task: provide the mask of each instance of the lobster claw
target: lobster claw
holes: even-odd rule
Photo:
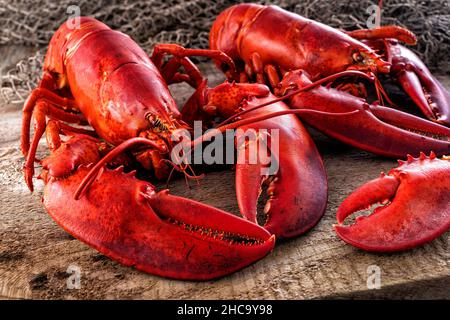
[[[385,39],[381,40],[364,40],[364,42],[382,55],[391,64],[390,75],[404,90],[427,118],[435,122],[448,126],[450,126],[450,94],[444,87],[431,73],[426,66],[416,54],[409,49],[399,44],[398,40],[392,39]]]
[[[278,117],[257,122],[239,128],[237,136],[238,149],[236,171],[236,194],[241,214],[250,221],[261,224],[270,232],[280,238],[288,238],[297,236],[304,233],[316,225],[325,212],[327,200],[327,179],[322,160],[308,132],[298,119],[293,115],[285,115]],[[280,111],[289,109],[284,103],[280,102],[261,109],[248,112],[245,117],[249,118],[258,115]],[[257,162],[249,163],[249,159],[258,146],[266,140],[270,150],[269,160],[263,152],[258,152]],[[245,134],[252,130],[256,132],[267,129],[270,136],[263,137],[243,143]],[[257,219],[258,198],[266,191],[268,200],[265,205],[263,219]],[[248,109],[258,104],[271,100],[275,97],[270,95],[265,98],[248,100]],[[266,185],[265,191],[260,186]]]
[[[236,178],[236,195],[241,214],[249,221],[262,225],[271,233],[280,238],[295,237],[311,229],[324,214],[327,201],[327,179],[321,157],[307,131],[295,115],[289,114],[261,120],[266,116],[279,112],[290,111],[284,102],[271,103],[276,97],[271,94],[267,86],[260,84],[238,83],[225,83],[213,88],[204,88],[205,92],[200,94],[206,98],[201,102],[213,107],[219,117],[232,119],[235,115],[246,124],[231,123],[230,126],[237,129],[235,134],[237,151]],[[263,186],[267,186],[266,191],[267,199],[263,215],[258,215],[258,200],[263,192]],[[256,108],[267,103],[264,108]],[[199,91],[195,95],[200,96]],[[222,129],[229,125],[223,125]]]
[[[413,248],[435,239],[450,228],[450,183],[450,160],[437,159],[433,153],[427,158],[422,152],[419,158],[408,157],[407,162],[399,161],[400,166],[390,171],[388,175],[382,174],[380,178],[370,181],[355,191],[342,203],[337,212],[337,218],[339,225],[334,226],[336,233],[342,240],[354,246],[365,250],[382,252],[403,250]],[[346,218],[357,211],[369,208],[376,203],[382,203],[386,205],[378,207],[368,216],[357,217],[354,224],[347,226],[341,225]]]
[[[392,63],[391,73],[405,91],[428,119],[450,127],[450,94],[437,79],[433,76],[425,65],[416,54],[407,48],[393,41],[389,41],[388,45]]]
[[[81,182],[91,170],[90,166],[81,165],[67,177],[54,177],[49,174],[49,168],[44,168],[45,187],[43,200],[46,210],[59,225],[75,237],[91,246],[107,256],[127,266],[134,266],[139,270],[165,277],[180,279],[205,280],[223,276],[240,269],[260,259],[269,253],[274,246],[275,237],[259,226],[215,208],[187,199],[170,195],[167,190],[156,192],[154,186],[147,182],[136,179],[133,173],[124,173],[121,167],[113,170],[103,168],[92,185],[87,190],[81,199],[75,200],[74,195]],[[71,150],[75,149],[76,145],[72,145]]]
[[[450,148],[450,129],[444,126],[413,115],[390,108],[374,105],[370,105],[363,99],[354,96],[348,93],[329,87],[320,86],[297,94],[289,99],[289,107],[304,110],[300,116],[303,121],[322,132],[334,138],[358,148],[377,154],[390,157],[402,157],[406,154],[418,156],[421,151],[428,152],[434,151],[439,155],[449,154]],[[294,86],[302,88],[312,83],[309,79],[300,69],[287,73],[280,84],[281,91],[285,92]]]

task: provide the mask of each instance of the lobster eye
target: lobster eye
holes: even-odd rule
[[[354,61],[357,63],[360,63],[364,61],[364,57],[358,52],[354,52],[352,56]]]
[[[222,72],[226,72],[230,70],[230,66],[227,64],[223,62],[222,62],[220,66],[220,70],[221,68]]]

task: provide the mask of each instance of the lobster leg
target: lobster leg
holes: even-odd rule
[[[264,69],[262,60],[260,55],[256,52],[254,52],[251,56],[250,62],[253,73],[256,75],[256,82],[261,84],[265,84],[266,80],[264,76]]]
[[[33,112],[28,112],[28,114],[24,114],[22,133],[22,141],[21,148],[23,153],[26,157],[24,168],[25,179],[30,191],[33,191],[33,185],[32,180],[34,173],[34,165],[37,148],[41,137],[47,129],[47,137],[50,137],[59,134],[60,127],[57,128],[53,125],[47,128],[47,116],[48,116],[65,121],[74,122],[79,122],[80,118],[76,115],[69,114],[51,105],[44,100],[39,100],[35,105],[27,104],[24,109],[33,107]],[[31,146],[29,143],[29,137],[31,114],[33,114],[35,122],[35,130]],[[66,130],[75,131],[88,132],[82,129],[70,128],[69,126],[65,125]],[[52,142],[49,146],[55,146]]]
[[[168,85],[173,83],[182,82],[186,82],[194,88],[198,87],[204,79],[200,71],[197,67],[189,58],[185,57],[180,58],[175,56],[174,58],[170,59],[164,67],[162,67],[161,73],[165,80]],[[187,74],[182,74],[177,71],[182,66],[185,70]]]
[[[94,138],[98,138],[95,131],[90,130],[82,128],[78,128],[70,126],[58,120],[50,119],[47,123],[45,130],[47,146],[49,147],[50,151],[55,151],[60,146],[61,142],[60,135],[63,134],[68,136],[70,135],[77,134],[88,135]]]
[[[82,115],[75,114],[65,111],[66,108],[71,110],[76,109],[76,104],[71,100],[59,96],[55,93],[47,89],[39,87],[33,90],[24,105],[23,110],[21,145],[21,150],[24,155],[27,155],[30,143],[30,127],[34,109],[40,100],[45,103],[40,104],[42,113],[50,115],[55,118],[63,121],[81,124],[86,122]]]
[[[187,49],[181,46],[174,44],[157,44],[154,48],[151,59],[157,68],[161,69],[163,64],[164,58],[168,53],[178,58],[182,58],[192,56],[197,56],[210,58],[214,60],[219,65],[223,66],[223,70],[226,70],[225,73],[229,79],[233,79],[237,80],[238,77],[234,63],[232,59],[222,52],[218,50],[196,49]]]
[[[194,93],[187,102],[182,109],[182,117],[185,122],[191,123],[195,120],[202,120],[206,123],[210,123],[209,119],[214,110],[215,106],[206,103],[206,81],[198,68],[188,57],[193,56],[199,56],[211,58],[226,71],[224,71],[228,78],[235,79],[237,78],[236,68],[232,59],[222,52],[218,50],[190,49],[174,44],[157,44],[154,49],[151,59],[154,63],[161,71],[168,84],[179,82],[186,82],[196,89]],[[173,57],[163,66],[165,55],[172,55]],[[186,74],[179,73],[178,70],[181,66],[185,69]]]
[[[280,74],[278,68],[271,64],[264,64],[262,60],[260,55],[255,51],[251,56],[250,61],[250,65],[248,68],[252,69],[252,74],[256,75],[256,82],[261,84],[265,84],[269,86],[275,90],[280,82]]]
[[[339,225],[334,226],[335,231],[341,239],[354,246],[366,250],[383,252],[410,249],[435,239],[450,228],[450,176],[450,162],[447,158],[437,159],[433,153],[427,158],[422,152],[419,158],[415,159],[409,156],[407,162],[399,161],[400,166],[390,171],[388,175],[382,174],[381,177],[363,185],[346,198],[337,211],[337,218]],[[356,212],[367,208],[378,203],[382,203],[385,205],[376,208],[370,215],[357,217],[355,223],[350,225],[343,225],[345,218]]]
[[[267,77],[269,84],[272,88],[276,88],[280,81],[280,77],[276,67],[274,65],[268,64],[264,66],[264,71]]]
[[[415,35],[409,30],[399,26],[391,25],[389,26],[381,26],[376,28],[370,29],[360,29],[352,31],[344,31],[349,35],[354,38],[358,40],[370,40],[391,39],[395,39],[403,42],[409,45],[414,45],[417,43],[417,39]]]
[[[278,69],[274,65],[270,64],[264,64],[262,60],[260,55],[256,51],[251,55],[249,64],[245,64],[244,71],[240,72],[239,83],[245,83],[249,82],[249,79],[254,80],[260,84],[265,84],[274,89],[276,88],[280,81],[280,75]]]

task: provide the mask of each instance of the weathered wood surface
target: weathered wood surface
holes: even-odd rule
[[[391,254],[369,254],[349,246],[339,240],[332,230],[337,206],[353,190],[361,184],[396,165],[395,161],[368,154],[315,134],[318,146],[325,162],[329,179],[329,202],[325,216],[311,232],[299,238],[278,244],[274,252],[264,259],[241,271],[216,281],[200,282],[188,282],[169,280],[145,274],[112,261],[69,235],[59,228],[45,212],[41,204],[42,183],[38,181],[35,193],[30,194],[23,180],[21,170],[23,159],[18,149],[21,117],[20,106],[1,103],[0,108],[0,207],[0,298],[110,299],[120,298],[169,299],[202,299],[213,298],[236,299],[278,299],[331,298],[450,298],[449,237],[448,233],[428,245],[407,252]],[[209,173],[199,185],[187,190],[182,179],[171,183],[172,193],[196,199],[234,213],[238,213],[234,192],[234,172],[228,168],[221,171]],[[367,267],[374,264],[381,268],[381,290],[367,290]],[[0,48],[3,69],[27,53],[28,49]],[[67,271],[70,265],[81,267],[81,289],[67,289]],[[177,95],[186,97],[188,92],[184,87],[177,90]],[[45,146],[42,142],[39,154],[45,154]],[[449,87],[449,78],[440,78]],[[213,69],[207,68],[212,78]]]

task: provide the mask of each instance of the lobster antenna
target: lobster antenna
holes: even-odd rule
[[[186,179],[188,179],[195,180],[198,185],[198,180],[202,179],[204,176],[204,174],[198,175],[195,173],[192,167],[189,163],[186,163],[184,167],[181,165],[179,165],[172,161],[168,159],[161,159],[160,161],[167,163],[172,166],[172,170],[171,170],[167,180],[166,183],[166,190],[169,186],[169,183],[174,171],[182,172],[184,175]],[[191,173],[190,175],[187,171],[187,169],[189,169]],[[187,182],[187,186],[189,187],[189,185]]]
[[[296,109],[294,110],[290,109],[288,110],[280,111],[267,114],[259,116],[255,116],[247,119],[239,120],[235,122],[223,125],[220,127],[215,128],[192,141],[189,142],[191,147],[188,152],[186,156],[189,156],[192,151],[200,145],[205,139],[209,139],[223,133],[227,130],[235,129],[241,126],[261,121],[280,116],[294,114],[311,114],[333,116],[347,116],[355,114],[361,111],[359,110],[354,110],[349,112],[341,113],[335,113],[320,111],[309,109]]]
[[[128,149],[137,145],[144,145],[155,148],[162,152],[166,152],[167,148],[156,143],[150,140],[144,138],[136,137],[137,138],[132,138],[125,141],[120,144],[113,149],[101,159],[95,165],[88,173],[84,178],[78,187],[75,193],[74,198],[75,200],[79,200],[87,189],[93,182],[95,178],[100,170],[106,164],[114,158]]]
[[[380,81],[377,76],[375,83],[375,87],[378,99],[380,100],[381,104],[385,105],[382,99],[383,95],[388,104],[394,107],[398,107],[398,105],[393,102],[383,87]]]
[[[114,158],[128,149],[140,144],[155,148],[162,152],[166,152],[167,150],[165,146],[161,146],[150,140],[144,138],[136,137],[127,140],[117,146],[95,164],[82,181],[78,187],[74,195],[74,200],[79,200],[94,181],[102,167]],[[357,110],[351,112],[335,114],[313,110],[304,109],[302,110],[287,110],[242,120],[223,126],[203,135],[191,142],[191,147],[188,152],[187,156],[197,147],[202,143],[204,138],[211,138],[219,134],[224,132],[228,129],[238,128],[237,127],[271,118],[289,114],[311,113],[316,114],[325,114],[337,116],[346,116],[360,112]],[[197,176],[189,164],[186,165],[191,171],[193,175],[188,174],[185,169],[182,168],[173,163],[174,164],[173,169],[169,176],[169,180],[174,170],[180,170],[184,173],[186,178],[190,178],[196,180],[201,179],[204,175]],[[164,161],[172,162],[170,160],[164,159]]]
[[[304,87],[295,90],[283,96],[279,97],[267,102],[265,102],[252,108],[247,109],[237,113],[218,124],[216,128],[221,127],[230,122],[234,119],[244,114],[261,108],[284,100],[289,98],[302,92],[307,91],[325,83],[331,81],[333,81],[341,77],[348,76],[357,76],[365,78],[371,81],[375,81],[374,80],[373,76],[367,74],[360,71],[354,70],[346,70],[326,77],[316,81]]]

